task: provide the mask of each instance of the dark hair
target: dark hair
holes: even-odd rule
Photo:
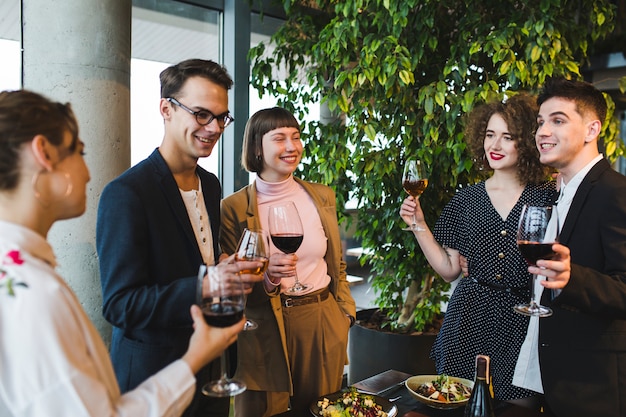
[[[292,127],[301,130],[300,125],[292,113],[285,109],[280,107],[274,107],[260,110],[251,116],[246,124],[243,140],[242,151],[242,165],[247,171],[257,173],[261,172],[264,166],[263,158],[262,139],[265,134],[272,130],[283,127]]]
[[[569,100],[574,102],[576,106],[576,111],[583,117],[588,113],[592,113],[594,117],[597,117],[600,122],[604,124],[607,112],[607,103],[601,91],[600,91],[589,82],[570,80],[560,77],[547,78],[539,94],[537,101],[539,106],[549,99],[554,97]]]
[[[58,147],[63,144],[64,135],[68,130],[72,136],[72,142],[68,150],[73,152],[78,142],[78,123],[69,103],[65,104],[54,102],[39,94],[26,90],[0,92],[0,190],[13,190],[19,182],[20,168],[19,152],[22,145],[31,141],[37,135],[44,135],[50,143]]]
[[[224,67],[214,61],[198,59],[189,59],[168,67],[160,73],[161,93],[161,98],[175,97],[181,89],[186,81],[191,77],[197,76],[205,78],[223,87],[228,90],[232,87],[233,81]]]
[[[539,154],[535,140],[537,110],[536,99],[524,93],[518,93],[504,102],[497,101],[479,105],[470,114],[465,129],[465,139],[476,160],[484,162],[484,169],[491,170],[486,161],[486,157],[484,149],[484,141],[488,123],[493,114],[499,114],[507,124],[508,130],[514,140],[518,152],[517,167],[517,178],[523,183],[538,183],[547,179],[550,169],[540,163]]]

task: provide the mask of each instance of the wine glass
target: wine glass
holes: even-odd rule
[[[529,265],[536,266],[538,259],[552,259],[556,254],[552,249],[552,245],[558,241],[559,233],[559,228],[557,211],[556,207],[541,207],[524,205],[520,218],[517,237],[517,244],[521,254]],[[531,298],[529,303],[514,306],[514,310],[521,314],[530,316],[547,317],[552,315],[552,310],[535,302],[535,283],[537,275],[533,273],[530,287],[531,293]]]
[[[303,240],[303,229],[299,214],[295,205],[291,200],[283,203],[271,206],[269,210],[269,224],[271,240],[276,247],[285,254],[291,254],[296,252],[300,246]],[[296,272],[294,285],[284,292],[292,295],[297,295],[308,289],[313,287],[309,284],[304,284],[300,282]]]
[[[237,323],[243,316],[245,299],[243,287],[238,273],[229,271],[226,265],[209,266],[202,264],[199,269],[196,294],[197,303],[202,310],[206,323],[215,327],[228,327]],[[221,373],[220,379],[209,382],[202,387],[202,394],[212,397],[227,397],[239,394],[246,390],[246,385],[242,382],[228,377],[227,354],[228,348],[222,354],[220,359]]]
[[[417,200],[427,187],[428,185],[428,179],[424,169],[420,160],[414,159],[410,159],[406,161],[404,168],[402,182],[404,190]],[[406,231],[423,231],[426,230],[420,227],[416,224],[415,214],[413,215],[413,222],[411,226],[402,229]]]
[[[246,261],[261,262],[262,266],[252,269],[242,269],[240,273],[245,274],[262,275],[266,271],[269,260],[269,246],[266,232],[260,229],[255,229],[251,230],[246,228],[243,233],[238,244],[235,254],[235,261]],[[247,319],[244,327],[244,331],[258,329],[258,324],[251,319]]]

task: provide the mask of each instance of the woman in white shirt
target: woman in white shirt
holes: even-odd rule
[[[105,345],[71,289],[55,271],[56,263],[52,249],[45,237],[55,221],[80,216],[86,209],[86,185],[90,178],[83,156],[84,143],[78,138],[78,124],[69,104],[55,103],[38,94],[23,90],[0,93],[0,416],[179,416],[192,399],[195,383],[194,373],[204,365],[217,357],[227,346],[235,341],[244,321],[229,328],[219,329],[206,326],[198,306],[191,307],[195,331],[184,356],[147,380],[134,390],[121,395]]]

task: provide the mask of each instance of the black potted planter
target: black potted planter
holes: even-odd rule
[[[405,334],[393,333],[370,328],[363,326],[379,309],[365,309],[357,312],[356,323],[349,331],[348,356],[349,360],[348,373],[348,385],[352,384],[379,373],[392,369],[414,375],[435,374],[434,362],[428,357],[437,334]]]

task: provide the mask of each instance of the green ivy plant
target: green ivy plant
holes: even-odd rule
[[[440,307],[449,286],[432,271],[411,233],[403,231],[398,209],[405,196],[401,183],[402,167],[406,158],[420,158],[429,168],[429,186],[420,199],[428,222],[432,226],[458,186],[477,182],[481,174],[468,152],[463,138],[464,116],[477,104],[523,90],[535,92],[549,75],[579,78],[596,41],[604,39],[614,28],[614,8],[609,1],[593,0],[562,1],[552,0],[504,1],[482,0],[282,0],[287,19],[268,44],[261,43],[248,52],[252,67],[251,82],[261,96],[270,94],[304,121],[310,106],[321,103],[326,112],[322,121],[307,122],[304,131],[305,161],[299,173],[304,178],[330,185],[336,190],[340,217],[348,221],[342,208],[351,197],[358,202],[356,233],[367,253],[360,261],[369,263],[373,271],[371,283],[377,294],[376,303],[386,315],[390,330],[423,332],[440,313]],[[624,144],[616,137],[617,123],[612,118],[605,131],[606,155],[612,160],[624,154]]]

